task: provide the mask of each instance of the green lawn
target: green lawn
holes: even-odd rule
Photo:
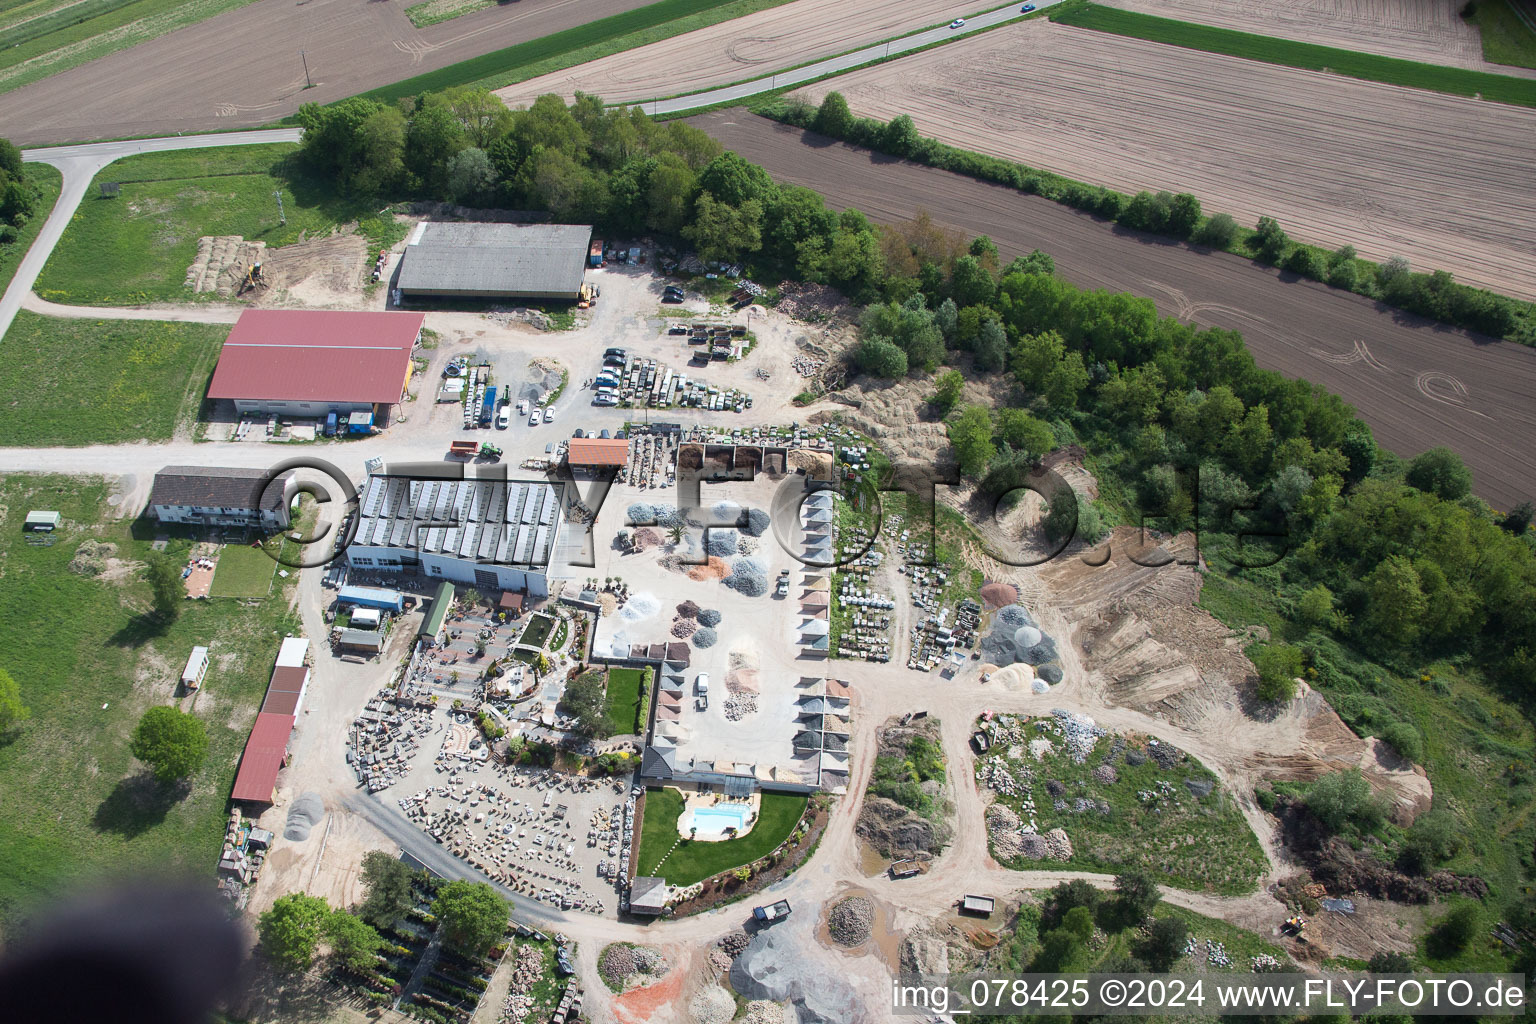
[[[185,601],[178,620],[163,627],[144,614],[151,606],[149,587],[135,576],[110,582],[78,575],[66,568],[82,540],[101,539],[118,545],[118,558],[141,562],[148,554],[153,529],[137,537],[106,503],[111,488],[97,479],[10,475],[0,482],[0,506],[9,511],[0,538],[0,600],[8,611],[0,620],[0,665],[15,677],[32,717],[0,743],[0,918],[7,932],[35,901],[66,895],[71,882],[185,870],[211,880],[226,824],[226,804],[236,764],[267,683],[281,634],[302,627],[287,616],[286,602]],[[167,795],[145,780],[127,748],[128,738],[144,709],[171,701],[179,674],[193,645],[210,645],[213,665],[192,709],[209,726],[209,758],[185,797]],[[59,510],[66,523],[48,547],[25,544],[17,520],[30,508]],[[169,556],[183,557],[188,541],[172,540]]]
[[[262,549],[248,544],[228,544],[221,550],[210,592],[210,597],[225,598],[264,598],[269,594],[278,563]]]
[[[553,621],[548,615],[536,614],[530,617],[528,624],[518,642],[542,649],[553,627]]]
[[[686,886],[765,856],[788,838],[806,809],[807,797],[780,793],[763,793],[760,818],[749,833],[741,838],[719,842],[683,840],[665,861],[659,874],[672,886]],[[647,790],[637,874],[649,876],[656,873],[657,864],[678,839],[677,822],[685,803],[680,791],[668,788]]]
[[[1521,20],[1511,6],[1512,0],[1476,0],[1471,21],[1479,28],[1484,59],[1492,63],[1511,65],[1527,68],[1536,68],[1536,33]]]
[[[353,223],[373,241],[393,241],[399,234],[393,222],[380,219],[373,204],[336,196],[332,185],[310,176],[291,159],[298,146],[281,143],[137,155],[115,162],[102,170],[95,181],[121,183],[120,196],[105,199],[93,188],[82,203],[39,278],[35,291],[43,298],[60,303],[116,306],[160,302],[221,301],[215,293],[194,294],[185,284],[186,274],[196,255],[198,238],[207,235],[238,235],[279,247]],[[287,225],[280,225],[275,192],[281,190]]]
[[[1284,66],[1330,72],[1354,78],[1465,96],[1481,95],[1483,99],[1513,105],[1536,106],[1536,80],[1415,62],[1183,22],[1092,4],[1052,14],[1052,20],[1062,24]]]
[[[1146,739],[1099,738],[1083,764],[1073,761],[1059,735],[1035,728],[1040,719],[1024,721],[1024,716],[1005,715],[998,718],[999,726],[1018,726],[1013,737],[994,741],[993,752],[977,762],[978,780],[983,765],[1002,764],[1032,792],[1039,833],[1062,827],[1073,844],[1073,858],[1052,866],[1110,872],[1134,866],[1175,887],[1229,894],[1252,892],[1267,862],[1247,822],[1212,773],[1191,756],[1166,769],[1150,756],[1135,766],[1131,752],[1152,750]],[[1029,742],[1038,738],[1050,739],[1056,749],[1037,760],[1028,751]],[[1041,867],[1044,862],[995,855],[999,862],[1016,869]],[[1099,782],[1092,773],[1103,764],[1111,765],[1119,777],[1112,783]],[[1027,821],[1030,815],[1020,809],[1021,794],[996,798]],[[1186,780],[1215,784],[1207,796],[1196,797],[1185,785]],[[1018,760],[1007,756],[1011,745],[1021,748]],[[1057,782],[1064,789],[1050,790],[1047,782]]]
[[[65,0],[21,0],[0,4],[0,37],[5,39],[4,49],[0,49],[0,94],[189,25],[237,8],[252,0],[84,0],[75,4]]]
[[[534,39],[368,92],[363,95],[386,102],[461,85],[494,89],[727,20],[784,3],[789,0],[658,0],[658,2]],[[415,17],[429,16],[424,4],[417,5]]]
[[[15,446],[75,445],[169,440],[179,425],[190,424],[198,409],[229,326],[151,321],[103,321],[46,317],[21,310],[0,345],[0,392],[8,397],[0,404],[0,438]]]
[[[645,725],[638,720],[642,694],[649,675],[649,670],[613,668],[608,670],[607,687],[605,693],[605,714],[612,735],[637,734]]]
[[[37,198],[35,212],[18,231],[16,240],[10,243],[0,243],[0,295],[8,287],[21,261],[40,231],[61,191],[62,177],[58,170],[48,165],[39,163],[25,163],[23,167],[28,182],[32,187]]]

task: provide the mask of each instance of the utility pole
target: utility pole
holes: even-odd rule
[[[286,226],[286,217],[284,211],[281,190],[276,190],[273,194],[277,202],[280,222],[280,226]]]
[[[307,66],[307,51],[301,49],[301,59],[303,63],[306,79],[306,89],[311,88],[312,84]]]

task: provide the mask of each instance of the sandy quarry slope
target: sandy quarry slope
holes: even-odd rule
[[[1489,63],[1483,60],[1479,29],[1459,18],[1463,0],[1095,0],[1101,4],[1156,16],[1403,59],[1525,77],[1536,77],[1536,70]]]
[[[1418,269],[1447,269],[1460,280],[1530,299],[1536,296],[1536,192],[1531,189],[1531,140],[1536,137],[1536,110],[1346,79],[1027,20],[953,44],[811,86],[805,94],[815,101],[832,88],[844,93],[855,113],[885,118],[909,112],[922,132],[952,143],[1131,192],[1146,188],[1193,192],[1212,211],[1227,211],[1247,224],[1270,214],[1296,238],[1331,246],[1349,243],[1374,260],[1402,254]]]
[[[978,5],[950,0],[799,0],[788,4],[521,83],[497,92],[511,106],[525,105],[539,95],[552,92],[568,99],[577,91],[598,95],[610,103],[648,100],[730,84],[836,54],[976,12]]]

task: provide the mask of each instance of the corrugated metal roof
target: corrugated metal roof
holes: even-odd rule
[[[400,400],[410,364],[410,353],[424,323],[424,314],[309,310],[245,310],[225,342],[207,396],[214,399],[270,400],[393,404]]]
[[[559,524],[561,501],[557,486],[545,481],[507,481],[491,479],[437,480],[373,475],[362,487],[361,514],[353,547],[386,547],[446,555],[468,561],[543,568],[547,564]]]
[[[426,223],[419,239],[406,247],[397,286],[405,293],[528,296],[577,296],[582,286],[592,228],[588,225],[523,225],[484,223]]]
[[[268,803],[272,801],[276,780],[281,769],[295,720],[292,714],[262,713],[258,714],[244,751],[232,791],[232,800]]]

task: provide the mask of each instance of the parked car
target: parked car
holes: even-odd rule
[[[699,673],[696,679],[695,686],[695,694],[701,696],[706,696],[708,692],[709,678],[707,673]]]
[[[534,408],[530,414],[529,419],[529,426],[538,426],[542,421],[542,409]]]
[[[497,429],[506,429],[510,426],[511,412],[511,406],[508,404],[501,407],[497,415],[496,423]]]
[[[553,422],[555,409],[552,406],[544,411],[543,416],[544,423]]]

